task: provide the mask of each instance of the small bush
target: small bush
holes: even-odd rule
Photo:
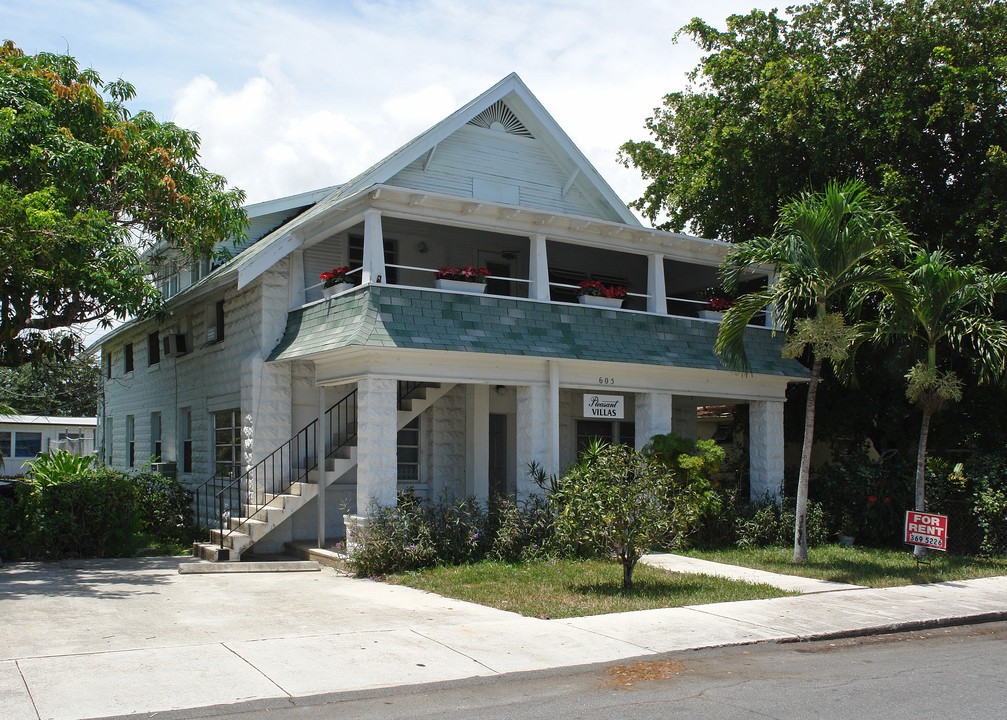
[[[135,549],[135,536],[140,524],[137,488],[127,475],[102,466],[45,486],[36,485],[24,495],[25,550],[30,558],[53,559],[71,557],[108,557],[132,555]]]
[[[138,495],[138,507],[144,531],[159,537],[174,538],[192,522],[192,493],[176,480],[144,468],[142,471],[131,476],[137,487]]]
[[[737,528],[737,544],[742,547],[787,546],[793,544],[795,523],[795,500],[786,500],[780,505],[770,503],[751,508],[747,514],[739,518]],[[816,546],[828,542],[830,534],[823,505],[809,500],[806,522],[808,546]]]

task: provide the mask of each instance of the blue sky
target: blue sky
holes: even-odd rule
[[[709,0],[701,4],[661,0],[512,0],[497,3],[438,0],[303,0],[292,2],[193,0],[134,2],[107,0],[0,0],[0,34],[28,52],[68,52],[109,80],[122,76],[138,88],[134,106],[201,132],[203,163],[246,191],[251,203],[343,182],[515,70],[626,202],[639,197],[645,185],[636,172],[621,167],[615,158],[621,142],[645,137],[642,124],[666,93],[685,87],[685,73],[697,63],[701,53],[686,39],[673,45],[672,35],[695,14],[722,28],[727,15],[775,5],[757,0]]]

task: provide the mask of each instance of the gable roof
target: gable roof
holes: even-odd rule
[[[300,243],[291,237],[291,233],[322,215],[335,206],[373,186],[383,184],[411,164],[430,152],[440,143],[495,103],[503,101],[520,115],[523,122],[531,127],[536,139],[552,145],[554,151],[569,159],[581,178],[591,186],[612,213],[628,226],[643,227],[638,220],[517,75],[511,73],[479,96],[347,182],[338,186],[326,197],[313,206],[247,249],[224,266],[229,270],[241,270],[271,246],[280,245],[279,251],[284,255]],[[244,286],[260,273],[242,273],[239,286]]]

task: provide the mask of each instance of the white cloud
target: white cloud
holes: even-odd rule
[[[684,73],[698,62],[699,52],[688,40],[672,45],[672,35],[696,13],[720,27],[731,12],[748,12],[753,5],[773,6],[765,0],[707,0],[701,8],[662,0],[513,0],[507,3],[465,2],[458,0],[368,0],[285,3],[267,0],[181,0],[166,4],[138,4],[124,0],[95,0],[94,6],[69,0],[35,0],[29,10],[15,7],[5,20],[5,33],[28,50],[70,51],[108,78],[122,76],[137,84],[137,104],[201,132],[203,163],[247,191],[252,202],[346,181],[511,72],[516,71],[626,202],[640,195],[644,185],[637,172],[617,165],[616,152],[622,142],[646,137],[641,125],[666,93],[684,86]]]

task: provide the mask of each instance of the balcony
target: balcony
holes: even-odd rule
[[[486,269],[489,274],[479,292],[488,297],[530,299],[565,305],[578,304],[578,284],[588,279],[627,289],[621,311],[699,319],[709,307],[710,289],[718,285],[718,266],[671,256],[607,248],[594,244],[531,237],[393,218],[383,219],[379,258],[375,256],[373,248],[365,253],[366,221],[303,251],[304,305],[322,300],[321,273],[337,266],[348,266],[353,284],[375,284],[438,292],[453,292],[435,287],[438,268],[467,266]],[[766,286],[768,273],[751,273],[742,286],[743,293]],[[755,318],[752,324],[767,325],[765,314]]]

